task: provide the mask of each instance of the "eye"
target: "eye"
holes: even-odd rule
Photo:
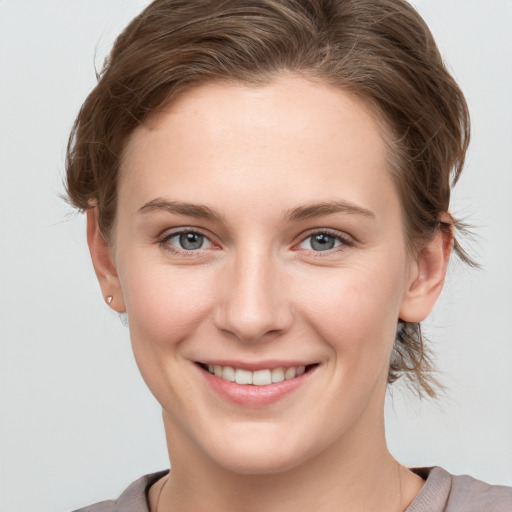
[[[193,231],[183,231],[169,234],[160,242],[162,246],[176,252],[191,252],[209,248],[213,245],[206,236],[200,233]]]
[[[317,252],[323,252],[333,250],[345,245],[352,245],[351,242],[342,236],[325,231],[312,233],[308,236],[299,244],[299,248],[302,249],[311,250]]]

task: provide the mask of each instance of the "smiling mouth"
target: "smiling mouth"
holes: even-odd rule
[[[263,369],[254,371],[230,366],[210,365],[198,362],[197,364],[204,370],[217,377],[224,380],[242,385],[265,386],[282,382],[286,380],[290,380],[300,376],[312,370],[317,364],[311,364],[303,366],[285,367],[279,367],[271,369]]]

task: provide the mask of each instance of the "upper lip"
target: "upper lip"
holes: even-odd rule
[[[219,359],[206,359],[204,360],[196,361],[196,363],[208,366],[208,365],[219,366],[229,366],[235,368],[251,371],[255,371],[267,369],[284,368],[307,366],[318,363],[309,361],[289,360],[267,360],[255,362],[251,362],[235,360]]]

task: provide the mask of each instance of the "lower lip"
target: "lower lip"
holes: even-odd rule
[[[212,374],[202,368],[198,367],[210,388],[223,398],[241,406],[255,408],[267,406],[277,402],[286,396],[292,393],[308,381],[318,366],[313,366],[307,372],[297,377],[280,382],[262,386],[254,385],[243,385],[223,379]]]

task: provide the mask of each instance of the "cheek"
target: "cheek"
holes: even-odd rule
[[[323,286],[311,287],[307,286],[296,294],[305,298],[302,304],[302,310],[308,318],[307,324],[314,326],[317,333],[333,351],[335,364],[345,367],[345,373],[350,371],[359,372],[361,376],[383,372],[387,374],[387,367],[395,336],[401,297],[401,283],[403,279],[401,274],[390,269],[387,273],[380,274],[365,268],[356,269],[335,269],[332,278],[324,282]]]
[[[212,293],[211,272],[197,271],[192,272],[186,267],[181,268],[163,264],[146,264],[137,269],[132,265],[128,274],[121,277],[133,346],[142,346],[147,350],[158,352],[175,348],[195,330],[211,305]]]
[[[168,265],[150,264],[136,265],[132,259],[129,272],[121,276],[133,352],[139,370],[148,387],[157,400],[166,409],[176,411],[187,410],[186,395],[181,390],[189,385],[190,374],[186,370],[183,347],[187,347],[187,341],[200,331],[201,327],[205,325],[204,319],[209,317],[212,301],[212,284],[209,276],[199,272],[191,273],[189,269],[172,268]]]

